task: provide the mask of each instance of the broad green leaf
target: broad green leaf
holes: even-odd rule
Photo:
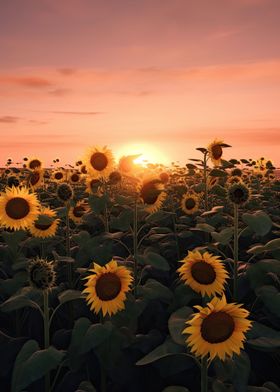
[[[175,343],[185,346],[186,346],[186,335],[181,334],[186,327],[186,322],[190,317],[193,314],[193,310],[189,307],[185,306],[172,313],[168,321],[168,326],[170,334]]]
[[[261,236],[264,236],[269,233],[271,229],[273,224],[271,218],[263,211],[256,211],[256,212],[252,214],[246,213],[243,214],[242,217],[243,222],[247,224],[251,230],[252,229],[257,235]]]
[[[175,343],[169,338],[167,338],[167,339],[164,343],[157,347],[149,353],[136,363],[136,365],[141,366],[149,364],[167,356],[184,352],[184,348],[181,346]]]

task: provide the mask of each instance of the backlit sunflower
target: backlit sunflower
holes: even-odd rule
[[[223,146],[223,141],[215,139],[208,147],[208,152],[211,159],[211,160],[215,166],[219,166],[221,163],[221,158],[223,153],[222,144]]]
[[[52,174],[52,181],[57,182],[57,183],[64,182],[65,180],[65,171],[62,169],[59,169],[55,170]]]
[[[37,189],[41,185],[44,178],[44,171],[42,170],[36,169],[29,173],[26,180],[27,186],[30,186],[32,190]]]
[[[89,176],[87,176],[86,179],[86,192],[91,193],[96,193],[98,192],[100,187],[102,184],[102,182],[97,178],[93,178]]]
[[[29,230],[32,235],[33,236],[39,238],[46,238],[54,236],[55,234],[60,220],[56,218],[56,214],[54,211],[47,207],[41,207],[41,210],[36,221],[31,225],[30,224]]]
[[[160,209],[164,200],[165,200],[167,194],[164,191],[164,185],[160,179],[155,177],[154,178],[150,178],[144,179],[142,183],[138,188],[140,199],[146,206],[145,209],[148,213],[152,213]]]
[[[39,213],[39,202],[35,194],[29,193],[29,191],[24,187],[19,188],[15,187],[6,188],[5,192],[1,194],[0,199],[0,224],[5,227],[16,230],[25,229],[29,227],[37,218]]]
[[[182,198],[181,205],[182,210],[188,215],[191,215],[195,213],[199,209],[199,205],[200,199],[198,195],[191,193],[185,193]]]
[[[228,189],[228,199],[233,203],[239,205],[246,203],[250,198],[251,193],[249,188],[242,182],[241,182],[231,185]]]
[[[206,252],[202,254],[198,251],[189,251],[187,256],[183,260],[179,261],[184,264],[177,270],[179,272],[181,280],[187,285],[188,285],[195,291],[203,296],[206,295],[210,296],[221,293],[223,292],[228,274],[223,265],[219,257]]]
[[[71,184],[76,184],[80,182],[81,180],[81,175],[77,172],[73,171],[75,172],[71,172],[69,175],[69,180]]]
[[[93,310],[97,315],[101,309],[104,317],[108,313],[110,316],[125,308],[124,302],[126,298],[126,294],[129,290],[133,279],[129,270],[123,266],[118,266],[116,261],[112,260],[103,267],[95,263],[94,262],[94,267],[95,268],[88,270],[93,273],[84,279],[87,279],[86,287],[83,291],[83,293],[87,294],[86,300],[90,306],[90,310]]]
[[[232,357],[234,353],[240,354],[240,350],[244,347],[245,333],[250,329],[252,322],[247,319],[249,312],[245,309],[240,307],[243,305],[232,303],[227,303],[224,294],[221,299],[214,297],[210,303],[205,307],[195,306],[199,312],[186,322],[188,326],[184,329],[183,334],[188,334],[186,342],[190,348],[192,353],[199,357],[204,357],[209,355],[209,361],[217,357],[224,361],[227,357]]]
[[[69,216],[71,220],[75,222],[77,224],[81,223],[83,215],[89,211],[89,208],[87,204],[82,201],[81,201],[77,203],[76,206],[70,208],[69,212]]]
[[[112,151],[106,147],[101,148],[97,147],[92,147],[88,152],[83,160],[87,170],[91,175],[96,176],[103,177],[109,174],[113,170],[114,160],[113,156]]]
[[[27,163],[26,162],[26,167],[31,170],[40,169],[42,168],[42,161],[38,158],[37,157],[29,159]]]

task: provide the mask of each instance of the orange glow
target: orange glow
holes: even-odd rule
[[[123,156],[141,154],[141,156],[135,159],[133,162],[142,166],[146,166],[146,164],[151,163],[157,163],[167,165],[171,162],[166,155],[162,151],[151,145],[143,143],[137,144],[126,144],[116,151],[115,156],[116,154],[117,160]]]

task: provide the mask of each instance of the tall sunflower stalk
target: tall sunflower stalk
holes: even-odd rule
[[[43,290],[43,302],[44,324],[44,347],[46,350],[49,346],[49,305],[48,290]],[[45,376],[45,392],[49,392],[50,390],[50,376],[49,371]]]
[[[238,295],[238,267],[239,253],[238,232],[238,206],[235,202],[234,207],[234,241],[233,252],[234,260],[233,281],[233,300],[237,301]]]
[[[137,260],[138,240],[138,213],[137,198],[137,194],[135,197],[134,207],[133,222],[133,249],[134,269],[134,295],[136,299],[137,291],[137,271],[138,265]]]

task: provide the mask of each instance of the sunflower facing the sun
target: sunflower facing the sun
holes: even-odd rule
[[[160,179],[155,177],[144,179],[142,183],[138,188],[139,195],[142,202],[146,205],[145,209],[148,213],[152,213],[160,209],[167,195],[164,191],[164,184]]]
[[[92,274],[87,277],[86,288],[82,291],[87,295],[86,299],[89,306],[90,304],[90,310],[93,310],[97,315],[102,310],[103,317],[108,313],[110,316],[125,308],[124,302],[126,298],[126,294],[129,290],[133,279],[129,270],[123,266],[118,266],[116,261],[112,260],[103,267],[95,263],[93,265],[94,268],[89,270]]]
[[[206,295],[210,296],[222,293],[225,285],[228,274],[223,265],[219,257],[206,252],[202,254],[198,251],[188,251],[188,255],[180,262],[184,264],[177,270],[179,272],[181,280],[195,291],[199,293],[203,296]]]
[[[81,201],[79,201],[76,205],[70,208],[69,212],[69,216],[71,220],[77,224],[79,224],[83,221],[82,220],[83,215],[89,211],[89,207],[88,206],[85,202]]]
[[[244,347],[245,333],[250,329],[252,322],[247,319],[249,312],[245,309],[241,308],[242,305],[234,303],[227,303],[224,294],[221,299],[214,297],[210,303],[205,307],[197,306],[198,312],[191,319],[186,322],[188,326],[184,329],[183,334],[188,334],[186,342],[190,348],[192,353],[199,357],[205,357],[209,356],[210,361],[217,357],[224,361],[227,357],[232,357],[234,353],[240,354],[240,350]]]
[[[85,163],[87,171],[93,176],[105,177],[113,170],[114,162],[112,151],[105,146],[103,148],[97,147],[91,147],[83,160],[84,164]]]
[[[181,203],[181,207],[184,212],[188,215],[191,215],[198,211],[200,202],[200,198],[198,195],[191,193],[185,193],[183,196]]]
[[[27,168],[31,170],[40,169],[41,169],[43,165],[41,160],[38,158],[32,158],[28,160],[26,164]]]
[[[54,236],[56,233],[57,228],[60,221],[60,220],[56,218],[56,214],[54,211],[47,207],[41,207],[41,209],[38,217],[37,220],[30,225],[29,230],[33,237],[42,238],[46,238]]]
[[[16,230],[25,229],[29,227],[37,218],[39,213],[39,202],[35,194],[30,193],[25,187],[18,188],[14,186],[10,188],[6,188],[5,192],[1,194],[0,199],[0,224],[5,227]]]

